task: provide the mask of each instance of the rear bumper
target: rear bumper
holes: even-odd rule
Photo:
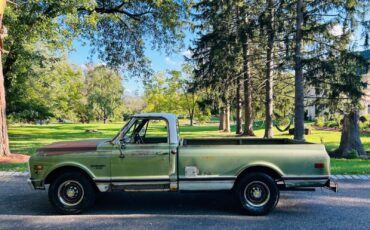
[[[324,187],[334,192],[338,192],[338,184],[335,182],[329,179],[328,178],[327,182],[326,182]]]
[[[310,188],[323,187],[335,192],[337,192],[338,188],[338,185],[329,178],[329,176],[317,176],[313,177],[285,177],[283,178],[285,190],[294,190],[302,188]]]
[[[45,190],[45,186],[43,181],[41,180],[35,180],[31,178],[30,177],[27,181],[27,182],[32,189],[37,190]]]

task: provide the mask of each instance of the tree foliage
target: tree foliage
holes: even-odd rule
[[[144,99],[146,103],[145,112],[164,112],[173,113],[183,117],[188,117],[190,120],[190,125],[193,125],[193,120],[196,119],[200,124],[208,120],[210,116],[210,112],[209,108],[201,108],[202,98],[204,96],[200,91],[196,91],[193,87],[191,74],[189,73],[187,65],[182,71],[184,72],[176,71],[160,72],[156,73],[151,81],[145,83],[145,94]]]
[[[123,100],[123,91],[122,80],[118,73],[114,70],[108,68],[104,66],[99,66],[88,72],[86,79],[87,89],[88,94],[87,95],[88,107],[97,120],[104,121],[105,124],[109,118],[120,117],[122,116]]]
[[[172,52],[181,46],[183,36],[183,27],[191,1],[135,1],[99,0],[95,1],[85,0],[80,1],[54,0],[16,0],[13,5],[7,6],[4,22],[8,29],[8,36],[5,43],[5,49],[9,52],[3,57],[6,93],[9,106],[7,108],[8,114],[20,112],[16,105],[20,103],[29,104],[25,102],[21,102],[17,99],[27,97],[25,88],[27,84],[27,79],[37,74],[29,70],[34,66],[38,66],[48,58],[58,58],[59,54],[70,49],[74,40],[80,38],[90,43],[92,54],[98,55],[99,59],[111,67],[123,71],[128,76],[149,77],[151,73],[150,64],[144,53],[144,48],[147,42],[151,43],[153,49],[159,49],[166,48],[166,52]],[[46,56],[40,50],[41,46],[49,52]]]

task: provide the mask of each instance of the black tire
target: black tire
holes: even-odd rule
[[[272,211],[276,206],[279,200],[279,190],[273,178],[266,174],[262,173],[250,173],[242,178],[238,183],[235,190],[237,198],[242,209],[244,213],[251,215],[265,215]]]
[[[76,214],[80,213],[89,208],[94,204],[96,197],[96,189],[94,186],[86,176],[78,172],[70,172],[59,175],[55,180],[51,182],[48,193],[49,197],[49,200],[53,206],[59,213],[66,214]]]

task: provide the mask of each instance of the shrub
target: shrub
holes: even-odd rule
[[[315,119],[315,125],[319,126],[320,127],[324,127],[325,125],[325,117],[321,116],[320,116],[316,118]]]
[[[338,127],[341,127],[343,124],[342,119],[343,121],[343,116],[337,113],[335,113],[334,115],[333,113],[332,120],[335,121],[337,123]]]
[[[369,115],[364,115],[360,116],[360,117],[359,119],[361,123],[367,123],[370,119]]]
[[[338,125],[337,121],[332,121],[334,120],[330,121],[329,121],[325,123],[326,128],[327,127],[334,128],[339,128],[339,123]]]
[[[367,123],[361,123],[363,122],[359,123],[359,129],[362,131],[367,130],[365,129],[369,128],[369,124]]]

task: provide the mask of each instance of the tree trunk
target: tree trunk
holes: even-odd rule
[[[224,132],[229,132],[231,131],[230,124],[230,105],[231,104],[227,103],[224,117],[225,119],[224,124],[225,128],[224,126]]]
[[[241,81],[239,77],[238,76],[237,83],[237,89],[236,102],[237,100],[236,109],[236,134],[242,134],[242,119],[241,108],[242,104],[241,95]]]
[[[245,37],[244,39],[242,49],[243,47],[243,69],[244,101],[244,116],[245,124],[243,134],[245,136],[255,136],[253,130],[252,99],[252,77],[250,73],[249,62],[249,52],[248,41],[248,37],[245,33]]]
[[[225,125],[224,127],[225,121],[224,123],[225,119],[225,111],[223,107],[221,108],[220,109],[219,127],[219,130],[222,130],[223,132]]]
[[[334,150],[334,155],[339,157],[350,158],[355,157],[353,156],[367,158],[367,155],[364,149],[360,139],[360,131],[358,121],[359,123],[359,116],[358,111],[352,111],[351,113],[344,116],[343,121],[343,126],[341,135],[341,139],[339,148],[335,151]]]
[[[266,92],[265,97],[265,129],[264,138],[273,138],[273,119],[272,121],[273,113],[273,59],[274,37],[274,30],[273,26],[274,20],[273,4],[272,0],[268,0],[269,21],[270,20],[267,24],[268,42],[267,46],[266,67],[266,84],[265,88]]]
[[[193,126],[193,115],[191,115],[189,116],[190,122],[190,126]]]
[[[107,113],[104,109],[103,111],[103,123],[106,124],[107,122],[108,116],[107,118]]]
[[[298,0],[296,8],[297,13],[296,22],[295,50],[295,101],[294,132],[294,139],[302,141],[304,140],[304,82],[303,77],[302,54],[302,39],[303,33],[302,35],[303,15],[303,0]]]
[[[0,130],[0,157],[2,156],[6,156],[10,155],[9,142],[7,126],[6,111],[6,102],[5,93],[4,78],[2,64],[2,51],[3,45],[2,47],[3,42],[1,38],[0,43]],[[1,13],[0,16],[0,33],[4,32],[3,31],[2,19],[3,15]]]

